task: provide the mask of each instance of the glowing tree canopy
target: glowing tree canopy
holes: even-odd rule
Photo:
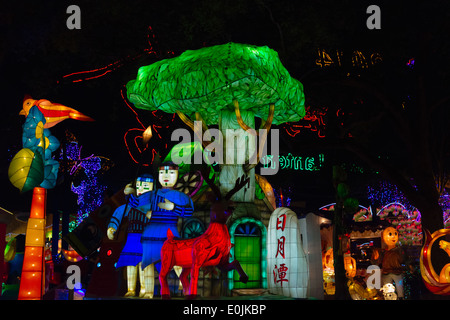
[[[140,68],[136,79],[127,83],[127,97],[137,108],[149,110],[161,110],[168,113],[177,113],[186,124],[193,128],[193,120],[202,121],[204,126],[218,124],[223,136],[227,129],[243,129],[241,133],[236,133],[237,141],[236,152],[230,152],[231,156],[224,159],[220,174],[220,187],[225,191],[232,189],[236,178],[245,173],[250,175],[250,184],[234,195],[233,200],[248,202],[254,200],[255,184],[254,166],[243,168],[239,153],[246,154],[245,162],[256,153],[256,142],[250,138],[251,132],[247,130],[255,128],[255,116],[262,119],[263,129],[269,130],[272,124],[298,121],[305,115],[303,86],[300,82],[292,78],[281,63],[276,52],[267,47],[233,43],[187,51],[177,57],[160,61]]]
[[[160,61],[148,66],[141,67],[138,72],[137,79],[130,81],[127,85],[127,91],[128,99],[138,108],[150,110],[158,109],[170,113],[179,111],[190,117],[199,112],[206,124],[218,124],[220,111],[224,109],[235,109],[230,106],[233,100],[238,100],[240,109],[252,111],[258,117],[267,119],[269,110],[267,106],[274,102],[276,111],[272,123],[277,124],[299,120],[305,116],[303,87],[301,83],[290,76],[288,72],[281,63],[276,52],[266,46],[262,47],[232,43],[194,50],[189,50],[177,57]]]

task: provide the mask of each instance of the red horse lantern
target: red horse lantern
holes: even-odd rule
[[[164,243],[161,250],[161,270],[159,274],[159,279],[161,286],[161,293],[162,299],[170,299],[170,292],[167,280],[167,275],[175,265],[183,268],[180,278],[182,283],[185,296],[189,299],[194,299],[197,295],[197,286],[199,269],[203,267],[217,267],[222,271],[236,270],[240,276],[240,280],[244,283],[248,282],[248,277],[237,260],[229,263],[229,254],[231,247],[230,237],[227,226],[225,224],[232,212],[229,208],[231,196],[248,183],[249,178],[244,179],[243,176],[237,179],[234,187],[223,198],[219,189],[209,177],[209,174],[202,173],[205,180],[214,192],[215,196],[210,212],[210,224],[206,231],[200,236],[196,238],[183,240],[175,240],[172,233],[169,229],[167,234],[168,238]],[[190,273],[190,282],[187,280]]]

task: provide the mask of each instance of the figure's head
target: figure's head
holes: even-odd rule
[[[154,180],[152,175],[148,174],[141,174],[136,180],[136,195],[139,196],[149,191],[153,191],[153,186]]]
[[[382,238],[383,242],[387,245],[387,249],[389,250],[395,247],[398,241],[398,233],[396,229],[392,227],[388,227],[383,231],[382,236]]]
[[[170,188],[174,187],[177,181],[178,177],[178,165],[172,162],[163,162],[159,167],[159,181],[161,184],[163,188]]]

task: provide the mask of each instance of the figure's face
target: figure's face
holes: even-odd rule
[[[136,183],[136,195],[139,196],[142,194],[143,194],[152,190],[153,190],[153,182],[152,182],[137,180]]]
[[[178,177],[178,170],[176,169],[160,169],[159,172],[159,182],[161,183],[162,187],[172,187],[176,184]]]
[[[385,243],[388,247],[389,248],[395,247],[395,246],[398,241],[398,234],[397,230],[391,227],[389,227],[385,229],[383,233],[383,239]]]

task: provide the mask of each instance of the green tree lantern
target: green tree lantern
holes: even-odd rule
[[[223,192],[230,190],[238,177],[247,172],[251,182],[232,197],[234,201],[250,202],[254,200],[255,190],[254,165],[248,165],[249,161],[256,153],[256,139],[252,138],[258,132],[248,129],[255,129],[255,117],[261,118],[262,128],[269,130],[272,124],[276,125],[300,120],[305,115],[303,86],[299,81],[291,77],[280,61],[277,53],[269,48],[243,44],[230,43],[194,50],[189,50],[174,58],[159,61],[148,66],[144,66],[139,69],[136,79],[127,83],[127,98],[138,108],[148,110],[161,110],[168,113],[177,113],[187,125],[194,129],[193,120],[202,120],[204,130],[210,125],[218,125],[224,139],[226,139],[226,129],[231,129],[239,135],[233,137],[237,142],[234,146],[238,152],[223,152],[236,158],[224,159],[220,172],[220,186]],[[235,157],[240,152],[246,156],[246,164]],[[262,140],[260,147],[266,142]],[[223,146],[228,145],[223,140]]]

